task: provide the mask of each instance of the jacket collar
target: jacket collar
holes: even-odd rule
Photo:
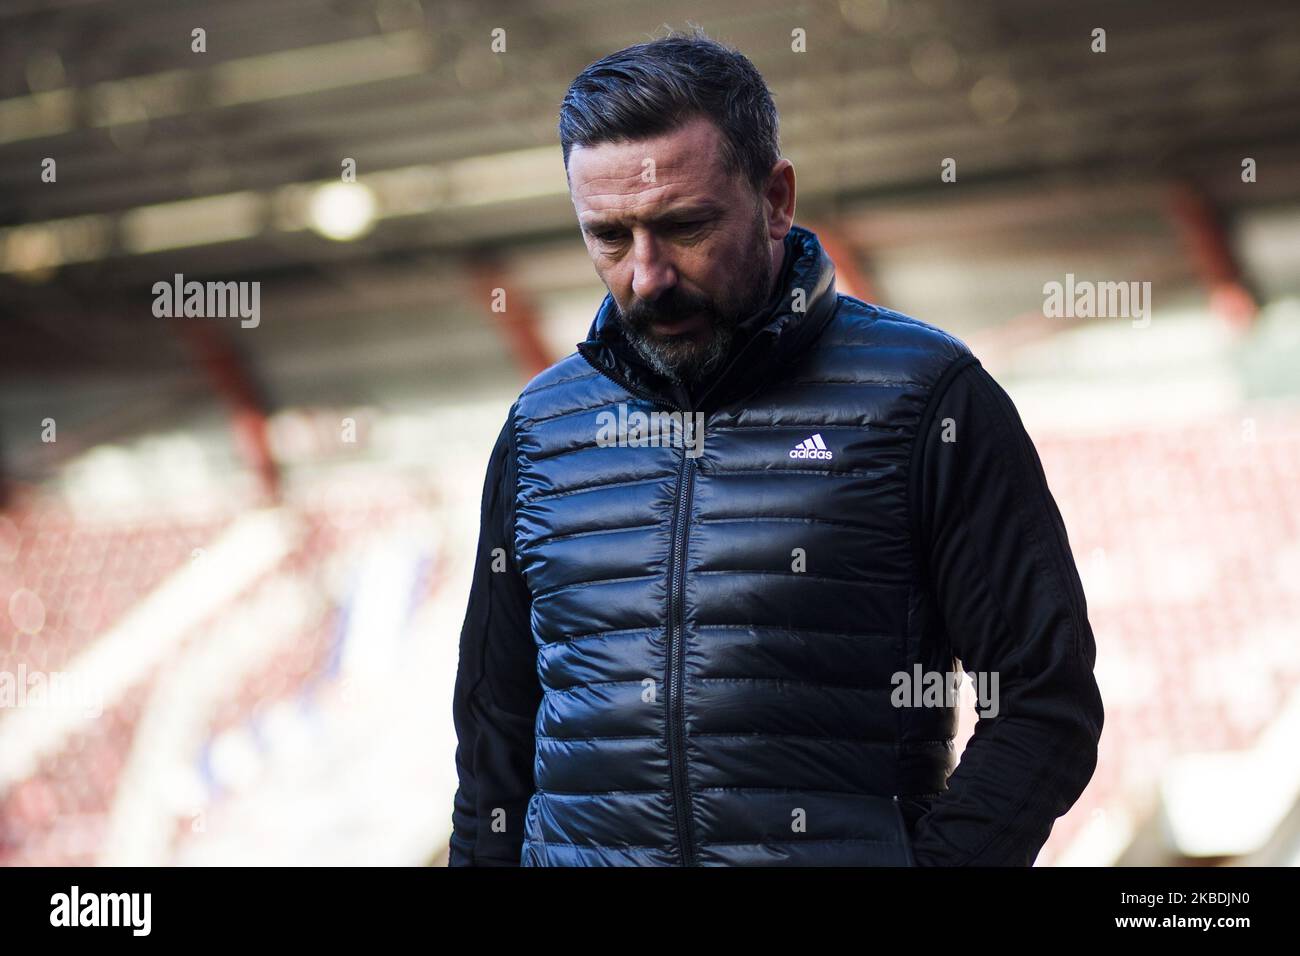
[[[704,387],[693,408],[686,392],[649,368],[622,335],[616,303],[608,293],[602,302],[584,341],[577,344],[578,351],[597,370],[630,391],[658,404],[694,411],[708,411],[739,398],[746,397],[771,380],[810,346],[834,313],[837,300],[834,266],[813,231],[793,225],[787,238],[786,255],[793,255],[793,265],[782,269],[787,281],[766,307],[741,321],[738,346]]]

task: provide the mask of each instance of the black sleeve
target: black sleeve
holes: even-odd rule
[[[491,455],[484,484],[479,541],[467,611],[460,637],[459,662],[453,699],[453,717],[457,736],[456,763],[459,785],[454,798],[449,866],[519,866],[522,849],[524,813],[534,789],[534,720],[542,695],[536,668],[536,652],[530,625],[531,597],[513,556],[513,507],[515,483],[511,442],[513,406]]]
[[[918,556],[930,598],[942,620],[952,652],[968,674],[987,674],[985,690],[993,690],[991,675],[997,674],[996,715],[981,716],[945,791],[936,796],[915,826],[914,853],[921,866],[995,865],[1030,866],[1050,834],[1053,822],[1076,802],[1094,772],[1104,713],[1093,671],[1096,651],[1081,584],[1061,516],[1048,488],[1039,457],[1009,396],[975,359],[959,359],[936,388],[918,432],[911,488]]]

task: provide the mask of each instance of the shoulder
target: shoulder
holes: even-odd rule
[[[854,350],[861,361],[879,365],[920,385],[932,385],[977,361],[969,346],[958,337],[942,328],[911,316],[839,292],[836,314],[821,340],[822,348]]]
[[[575,350],[532,377],[524,386],[519,394],[518,401],[522,402],[529,397],[549,389],[553,389],[575,380],[598,374],[584,358]]]
[[[515,417],[531,420],[543,419],[557,414],[557,410],[568,407],[572,401],[570,386],[583,381],[599,377],[599,373],[575,350],[531,378],[523,387],[514,403]]]
[[[942,359],[952,359],[971,354],[971,350],[960,338],[940,327],[909,315],[874,304],[840,292],[838,298],[837,324],[842,334],[866,338],[873,344],[911,348],[934,354]]]

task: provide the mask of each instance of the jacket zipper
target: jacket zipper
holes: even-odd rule
[[[669,724],[669,747],[679,843],[682,849],[683,865],[695,865],[693,840],[687,803],[686,764],[682,738],[684,730],[684,705],[681,687],[681,676],[685,666],[684,653],[684,592],[685,546],[693,468],[693,459],[683,450],[683,461],[679,475],[674,535],[673,576],[670,605],[669,686],[670,703]]]
[[[685,755],[682,740],[684,728],[684,706],[681,687],[681,675],[684,668],[684,581],[687,527],[694,469],[693,460],[684,447],[679,471],[674,516],[670,595],[670,636],[667,654],[668,676],[668,740],[670,769],[677,840],[684,866],[695,866],[695,853],[689,813]],[[645,392],[611,371],[601,367],[583,350],[578,352],[598,372],[630,392],[655,404],[666,404],[685,415],[691,414],[688,410]]]

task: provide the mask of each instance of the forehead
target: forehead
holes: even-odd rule
[[[587,147],[574,146],[570,153],[569,178],[571,197],[580,216],[585,212],[602,213],[602,218],[622,213],[637,214],[689,199],[718,199],[731,194],[735,187],[735,177],[726,172],[721,131],[711,122],[702,116],[666,133],[630,142],[606,142]]]

